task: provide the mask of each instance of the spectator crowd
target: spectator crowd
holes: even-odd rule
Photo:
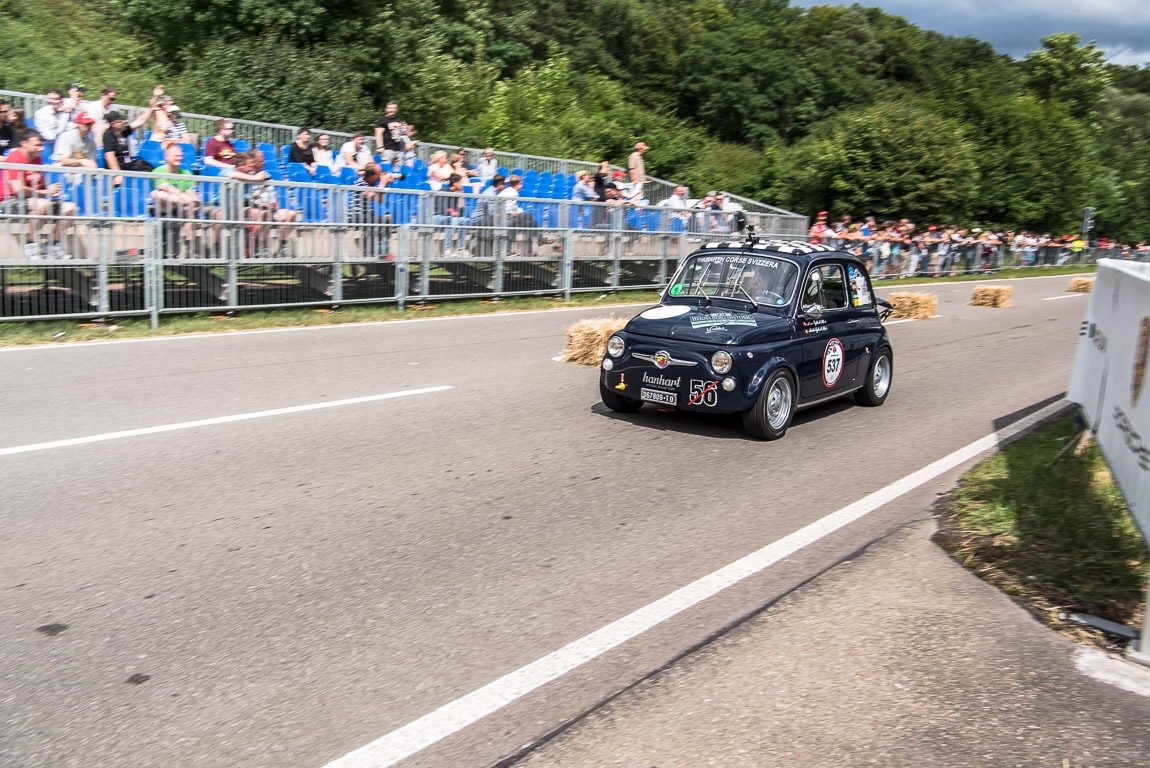
[[[1058,235],[1027,230],[1017,231],[1002,227],[968,227],[949,224],[920,227],[908,219],[878,221],[871,215],[856,223],[849,214],[842,215],[833,223],[828,223],[828,211],[819,211],[808,233],[812,242],[825,244],[857,255],[867,263],[869,271],[876,277],[938,276],[960,270],[990,272],[1000,269],[1009,253],[1013,264],[1028,266],[1075,264],[1081,261],[1086,250],[1108,252],[1106,257],[1144,260],[1150,257],[1150,245],[1144,241],[1131,245],[1103,238],[1090,240],[1078,233]]]
[[[202,168],[205,174],[242,181],[252,188],[243,196],[242,215],[256,222],[295,221],[299,211],[281,209],[268,181],[277,177],[263,168],[265,155],[236,146],[233,121],[217,120],[214,135],[204,141],[187,127],[178,104],[162,85],[155,86],[147,109],[131,120],[115,109],[116,88],[105,85],[96,99],[86,99],[87,86],[76,80],[65,91],[51,90],[29,121],[23,112],[0,99],[0,157],[10,162],[189,175]],[[470,156],[466,149],[433,152],[425,168],[416,159],[418,128],[401,117],[398,104],[389,101],[371,136],[360,130],[337,148],[328,134],[301,127],[286,152],[292,181],[350,179],[344,171],[351,168],[356,189],[347,209],[351,222],[392,223],[369,202],[383,189],[404,179],[403,169],[419,166],[431,191],[504,198],[513,227],[536,227],[532,214],[517,203],[525,182],[521,175],[502,172],[492,146]],[[820,212],[809,232],[810,239],[852,252],[866,260],[877,277],[945,274],[958,269],[997,270],[1008,250],[1022,266],[1078,262],[1085,249],[1106,249],[1123,258],[1148,258],[1150,247],[1145,242],[1131,245],[1070,235],[934,224],[922,228],[907,219],[879,222],[871,215],[857,222],[846,214],[829,224],[827,212]],[[610,210],[647,208],[646,144],[639,140],[627,160],[626,170],[615,170],[606,159],[595,169],[576,172],[569,193],[555,194],[577,202],[607,204],[592,211],[587,225],[594,230],[615,226]],[[677,186],[661,204],[684,231],[710,235],[734,232],[741,228],[741,206],[718,190],[690,200],[686,186]],[[2,212],[73,216],[77,207],[62,196],[59,184],[49,184],[37,173],[5,171],[0,186]],[[159,215],[221,217],[221,207],[209,212],[191,180],[153,182],[150,201]],[[464,227],[491,223],[494,208],[483,201],[467,216],[464,198],[445,195],[435,200],[434,223],[447,227],[448,250],[462,252]],[[141,156],[137,134],[143,127],[162,146],[163,163],[155,167]],[[41,220],[29,220],[27,252],[32,255],[48,226]],[[51,253],[60,253],[60,223],[51,225]],[[195,158],[184,157],[188,145],[198,152]],[[193,237],[190,224],[184,237]]]

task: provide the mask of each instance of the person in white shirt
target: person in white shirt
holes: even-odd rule
[[[363,131],[356,131],[351,141],[345,142],[341,147],[336,162],[336,168],[341,169],[345,167],[355,168],[359,175],[363,175],[365,166],[374,161],[370,151],[366,145],[366,137]]]
[[[509,198],[507,204],[508,226],[512,228],[523,229],[525,241],[525,256],[533,255],[532,243],[533,239],[533,231],[538,226],[532,214],[522,209],[518,203],[519,191],[523,185],[522,178],[516,175],[511,175],[507,182],[507,186],[499,193],[499,197]]]
[[[51,156],[54,143],[61,133],[67,130],[71,113],[71,109],[64,104],[63,94],[58,90],[54,89],[48,91],[46,95],[46,104],[35,111],[33,119],[35,128],[42,138],[47,155]]]
[[[481,158],[476,162],[475,167],[479,178],[485,182],[489,179],[493,178],[497,173],[498,161],[494,156],[494,151],[492,147],[488,147],[483,150]]]
[[[97,152],[95,142],[92,135],[95,121],[87,112],[80,112],[75,118],[76,127],[64,133],[59,137],[55,145],[52,163],[71,167],[97,168]]]
[[[95,120],[94,127],[94,134],[97,145],[102,145],[102,138],[104,131],[108,128],[108,123],[105,119],[105,114],[110,110],[117,97],[117,91],[113,86],[107,85],[102,88],[99,100],[81,102],[81,109],[86,112]]]

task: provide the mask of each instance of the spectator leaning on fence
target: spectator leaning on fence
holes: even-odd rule
[[[237,153],[233,143],[234,131],[234,125],[230,120],[221,119],[216,121],[216,133],[214,137],[208,140],[204,148],[203,161],[205,165],[227,170],[231,169],[235,166]]]
[[[380,190],[392,182],[392,175],[382,173],[378,165],[373,162],[365,164],[363,176],[357,179],[354,185],[356,189],[348,195],[348,223],[355,225],[368,225],[391,224],[391,216],[388,212],[379,213],[375,206],[384,193]],[[390,236],[388,228],[375,226],[361,226],[361,256],[373,258],[378,255],[379,244],[382,242],[385,254],[388,250]]]
[[[432,222],[437,225],[451,225],[446,228],[445,247],[450,253],[453,241],[457,242],[454,249],[462,251],[465,243],[466,230],[461,225],[469,223],[464,214],[465,210],[465,199],[459,195],[463,193],[462,184],[463,177],[454,172],[448,179],[444,194],[434,196],[435,214]]]
[[[200,200],[195,181],[180,179],[152,179],[152,199],[159,215],[187,219],[197,218]],[[182,167],[183,157],[183,149],[177,145],[170,145],[164,150],[165,164],[154,169],[152,173],[192,177],[192,171]],[[193,224],[189,221],[181,225],[185,241],[191,241],[194,236]]]
[[[581,170],[575,174],[576,182],[572,191],[571,199],[580,202],[594,202],[599,200],[599,197],[591,183],[592,175],[589,171]]]
[[[60,199],[63,192],[61,183],[46,184],[43,174],[39,171],[17,170],[4,170],[0,175],[0,212],[7,214],[62,217],[73,216],[77,210],[74,204]],[[29,130],[22,138],[21,145],[9,153],[6,162],[27,165],[43,165],[42,155],[43,143],[38,133]],[[47,223],[46,219],[29,219],[24,254],[26,258],[38,258],[42,255],[38,240]],[[47,254],[53,258],[65,258],[66,254],[61,246],[64,230],[64,218],[57,218],[51,225],[53,242]]]

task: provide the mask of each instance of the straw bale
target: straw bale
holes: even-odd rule
[[[929,319],[935,315],[937,302],[935,295],[927,293],[903,292],[896,292],[889,295],[888,300],[894,307],[893,317],[900,319]]]
[[[561,359],[565,362],[589,365],[599,365],[605,353],[606,341],[613,333],[622,329],[628,323],[627,319],[611,317],[603,317],[577,322],[566,329],[566,346]]]
[[[1095,278],[1076,277],[1071,279],[1068,290],[1071,292],[1084,293],[1091,293],[1095,282]]]
[[[975,306],[983,306],[1003,308],[1011,306],[1013,288],[1009,286],[977,286],[973,288],[971,304]]]

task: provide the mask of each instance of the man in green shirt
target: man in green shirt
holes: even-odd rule
[[[181,146],[173,144],[167,147],[164,154],[166,162],[152,171],[157,174],[186,176],[190,179],[153,179],[152,184],[152,199],[155,206],[157,215],[183,219],[197,219],[201,201],[191,171],[181,167],[183,158]],[[194,236],[193,224],[189,221],[183,225],[183,237],[190,242]]]

